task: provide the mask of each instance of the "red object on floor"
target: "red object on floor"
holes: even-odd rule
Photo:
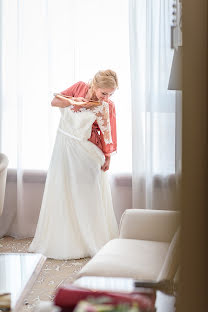
[[[86,298],[91,297],[98,298],[96,297],[106,296],[111,298],[111,304],[128,303],[134,303],[132,302],[138,303],[139,308],[143,311],[149,311],[147,312],[155,311],[155,304],[156,296],[155,292],[147,293],[141,293],[137,292],[129,293],[122,293],[109,291],[95,291],[87,289],[81,288],[71,285],[63,287],[59,287],[55,295],[54,301],[55,305],[56,305],[62,308],[62,311],[66,312],[73,311],[77,303],[81,300],[88,299]]]

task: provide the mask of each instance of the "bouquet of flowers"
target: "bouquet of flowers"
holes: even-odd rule
[[[83,300],[78,303],[74,310],[74,312],[141,312],[137,303],[121,303],[113,304],[111,299],[108,297],[97,297],[99,298],[88,297],[88,299],[87,300]]]
[[[130,293],[125,293],[109,291],[93,290],[81,288],[72,284],[64,287],[60,287],[57,291],[55,295],[54,302],[55,305],[61,307],[62,312],[102,312],[109,312],[113,311],[120,312],[155,312],[155,298],[156,300],[155,292],[145,293],[134,292]]]

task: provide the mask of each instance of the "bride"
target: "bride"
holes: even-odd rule
[[[90,84],[79,82],[54,97],[52,105],[60,108],[61,117],[46,181],[40,214],[34,238],[28,251],[40,253],[50,258],[59,259],[75,259],[92,256],[108,241],[118,236],[118,229],[113,209],[110,186],[108,181],[107,172],[109,166],[111,154],[116,151],[116,134],[115,111],[114,103],[108,99],[114,92],[118,86],[116,73],[111,70],[97,72]]]

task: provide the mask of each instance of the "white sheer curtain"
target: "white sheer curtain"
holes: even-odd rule
[[[176,188],[175,175],[175,91],[167,91],[173,52],[170,47],[171,45],[170,40],[171,12],[172,0],[129,0],[130,49],[131,67],[132,107],[133,163],[132,162],[133,204],[133,208],[162,209],[174,209],[174,204]]]
[[[1,59],[2,69],[0,82],[1,108],[1,135],[0,140],[2,152],[8,155],[9,161],[9,168],[17,172],[17,188],[15,192],[17,198],[16,209],[4,211],[4,215],[0,219],[0,235],[9,234],[20,237],[31,236],[35,226],[34,221],[37,212],[31,211],[31,201],[27,194],[28,183],[24,183],[25,171],[33,172],[46,171],[49,165],[52,150],[59,118],[59,110],[50,107],[53,93],[61,91],[80,80],[88,82],[99,69],[111,68],[117,72],[119,79],[119,89],[113,99],[116,105],[118,138],[118,154],[112,159],[111,172],[131,172],[131,112],[129,96],[130,92],[128,13],[128,1],[122,0],[1,0],[1,32],[2,36],[1,53]],[[125,121],[126,127],[122,127]],[[5,213],[11,215],[5,217]]]
[[[128,2],[124,0],[43,0],[2,0],[2,82],[1,86],[3,110],[2,123],[2,147],[9,156],[10,160],[10,168],[16,168],[19,164],[25,169],[47,169],[49,161],[59,115],[54,109],[50,108],[50,103],[53,93],[63,90],[79,80],[88,82],[99,69],[112,68],[118,73],[119,81],[119,88],[113,99],[117,107],[119,134],[123,130],[119,124],[125,111],[128,116],[127,121],[127,129],[130,129],[130,106],[129,95],[130,85],[128,37]],[[130,171],[131,167],[125,161],[123,170]],[[114,171],[121,171],[116,161],[114,165]],[[123,144],[118,144],[120,149]],[[121,158],[124,153],[120,153]]]

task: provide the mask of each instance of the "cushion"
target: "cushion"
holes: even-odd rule
[[[156,280],[161,270],[166,256],[169,248],[169,243],[165,242],[147,241],[143,240],[125,239],[113,239],[106,244],[81,270],[78,274],[78,277],[85,276],[104,276],[121,277],[125,277],[149,280]]]

